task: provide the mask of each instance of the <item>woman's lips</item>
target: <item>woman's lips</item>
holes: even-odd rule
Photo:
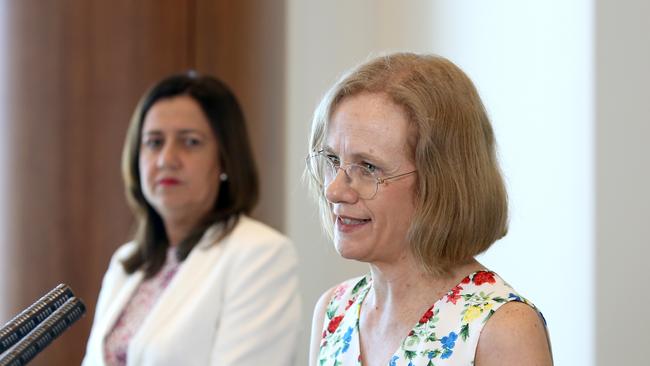
[[[336,216],[336,226],[339,231],[345,233],[350,233],[359,230],[364,227],[367,223],[371,221],[370,219],[360,219],[348,217],[340,216]]]
[[[180,184],[180,181],[174,178],[162,178],[157,181],[157,184],[161,186],[174,186]]]

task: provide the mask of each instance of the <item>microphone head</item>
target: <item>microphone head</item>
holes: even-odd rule
[[[4,325],[0,330],[0,355],[24,337],[38,325],[48,317],[74,295],[70,287],[65,284],[60,284],[43,296]]]
[[[20,366],[25,365],[39,353],[47,347],[52,341],[58,337],[85,314],[86,310],[85,304],[79,299],[75,297],[71,297],[55,310],[52,314],[39,324],[16,344],[5,353],[0,356],[0,366]]]

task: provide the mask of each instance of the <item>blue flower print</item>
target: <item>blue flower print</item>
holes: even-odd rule
[[[398,356],[394,355],[391,359],[389,365],[390,366],[396,366],[396,362],[399,358]]]
[[[524,297],[519,295],[498,276],[490,272],[483,271],[465,276],[454,288],[430,307],[406,335],[398,349],[385,360],[383,366],[413,366],[472,365],[476,351],[476,340],[487,321],[501,306],[510,302],[524,302],[536,310]],[[335,295],[328,305],[327,312],[323,319],[321,347],[319,352],[317,365],[326,366],[362,366],[361,348],[359,342],[359,323],[360,307],[364,297],[372,289],[372,278],[368,276],[364,279],[356,279],[338,286],[344,289]]]
[[[353,328],[349,326],[346,332],[342,338],[344,345],[342,351],[342,353],[345,353],[348,349],[349,348],[352,337]]]
[[[450,332],[448,336],[445,336],[441,338],[441,342],[443,347],[443,352],[441,356],[442,359],[446,359],[450,357],[452,355],[453,351],[452,351],[455,346],[455,342],[459,335],[452,331],[453,332]]]
[[[451,331],[448,336],[445,336],[441,338],[441,342],[444,348],[449,349],[453,349],[455,345],[455,341],[457,340],[458,336],[455,332]]]

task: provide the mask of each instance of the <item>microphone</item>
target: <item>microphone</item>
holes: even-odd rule
[[[26,309],[12,319],[0,329],[0,355],[3,353],[25,336],[49,316],[58,308],[74,295],[70,287],[64,284],[60,284],[51,290]]]
[[[79,299],[75,297],[71,297],[26,336],[5,353],[0,356],[0,366],[21,366],[25,365],[74,323],[82,317],[86,310],[84,303]]]

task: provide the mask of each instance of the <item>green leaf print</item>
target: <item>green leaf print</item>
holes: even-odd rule
[[[487,322],[487,321],[495,312],[494,310],[490,310],[488,314],[483,320],[482,322],[483,324]]]
[[[357,293],[360,289],[366,286],[367,282],[367,278],[365,277],[363,277],[354,287],[352,290],[351,294],[353,295]]]
[[[331,320],[336,314],[337,310],[338,310],[338,306],[331,306],[330,308],[329,306],[326,312],[327,318]]]
[[[405,350],[404,352],[405,358],[411,360],[417,356],[417,352],[415,351]]]
[[[469,324],[464,324],[461,329],[460,333],[461,339],[462,337],[463,341],[466,341],[469,336]]]

